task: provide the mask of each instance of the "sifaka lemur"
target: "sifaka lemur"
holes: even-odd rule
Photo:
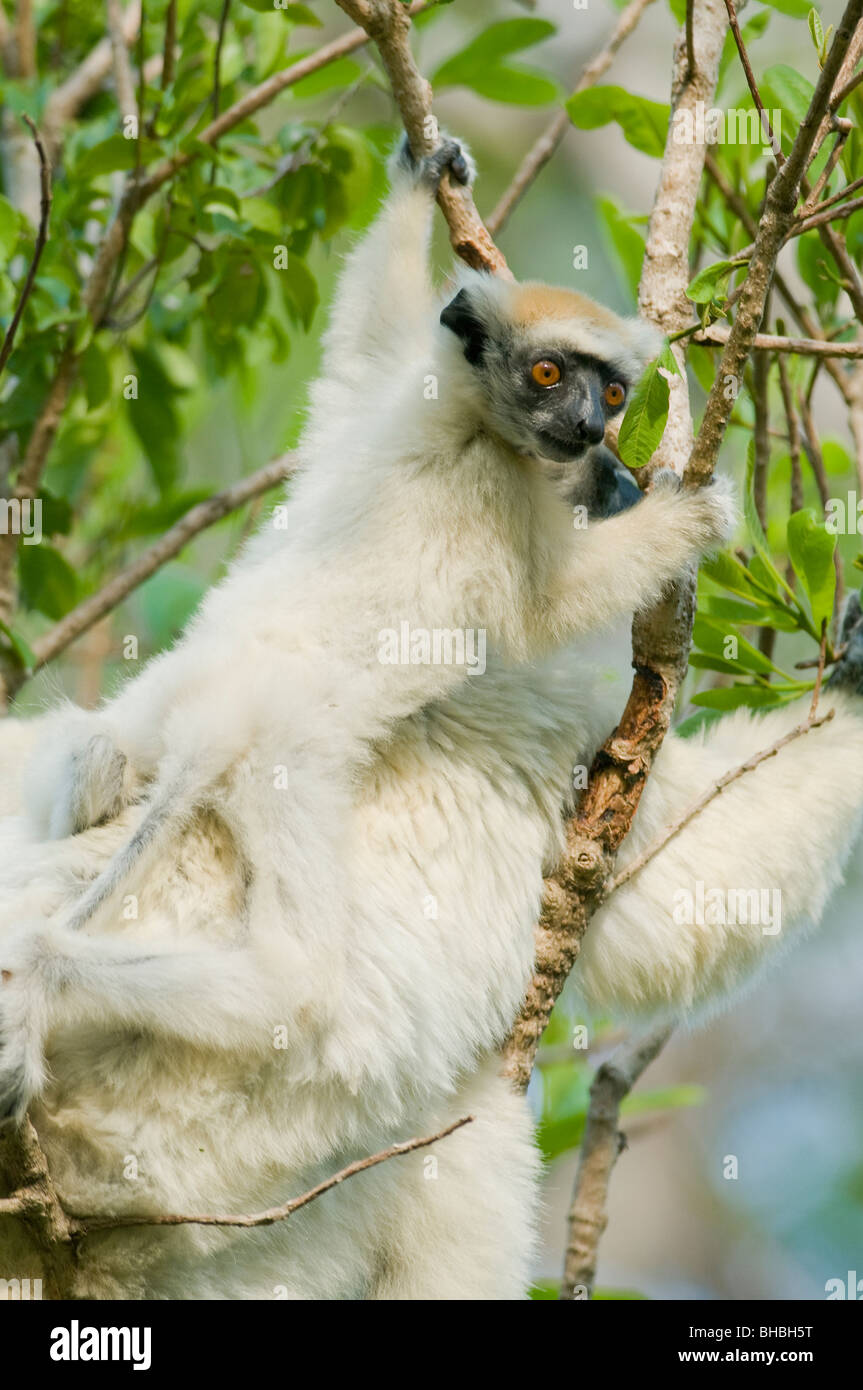
[[[93,1233],[80,1244],[79,1297],[508,1298],[525,1294],[534,1242],[537,1166],[527,1105],[499,1076],[496,1056],[529,982],[543,874],[560,852],[574,766],[587,764],[616,717],[585,665],[580,639],[656,598],[691,562],[730,535],[734,510],[724,485],[686,492],[662,475],[638,505],[574,529],[571,500],[609,490],[600,442],[654,348],[654,332],[571,292],[461,271],[458,292],[441,308],[425,265],[435,190],[444,172],[466,182],[471,172],[464,151],[449,139],[419,163],[402,147],[382,214],[348,260],[334,304],[284,529],[265,527],[176,644],[95,713],[64,707],[40,720],[0,724],[0,760],[8,773],[0,832],[0,1112],[31,1115],[68,1208],[104,1214],[261,1210],[304,1190],[349,1160],[472,1113],[474,1121],[435,1147],[433,1168],[418,1152],[360,1174],[283,1223],[255,1230],[145,1227]],[[587,1003],[625,1013],[691,1013],[727,993],[776,953],[796,925],[817,919],[858,831],[863,807],[863,622],[850,611],[847,654],[828,693],[835,718],[731,786],[595,915],[576,972]],[[790,729],[800,716],[791,706],[758,719],[740,711],[697,740],[666,739],[619,860],[621,867],[723,772]],[[700,879],[714,888],[780,888],[783,927],[676,922],[674,892]],[[0,1224],[0,1267],[27,1276],[30,1247],[10,1218]],[[487,658],[473,666],[465,655],[479,633]]]

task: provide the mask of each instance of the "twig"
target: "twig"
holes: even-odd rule
[[[786,364],[781,354],[776,357],[783,406],[787,423],[790,461],[791,467],[790,498],[790,510],[792,514],[802,508],[804,503],[801,463],[801,444],[799,424]],[[793,576],[793,567],[789,567]]]
[[[690,805],[665,831],[617,874],[608,881],[604,892],[607,897],[628,882],[652,859],[688,824],[731,784],[777,754],[791,742],[832,720],[836,711],[832,709],[818,719],[814,717],[823,676],[824,660],[822,643],[822,654],[819,658],[819,672],[811,708],[807,718],[767,748],[760,751],[724,775],[713,784],[704,795]]]
[[[31,131],[38,155],[40,168],[40,218],[31,263],[11,321],[0,350],[0,373],[5,366],[12,351],[18,328],[27,302],[32,291],[44,247],[47,241],[52,196],[51,175],[45,148],[38,130],[31,118],[25,114],[22,118]]]
[[[0,1185],[12,1194],[0,1204],[0,1216],[14,1216],[21,1221],[42,1263],[44,1291],[48,1299],[63,1300],[72,1296],[75,1271],[74,1226],[62,1207],[34,1129],[29,1119],[19,1127],[10,1121],[0,1124]]]
[[[177,0],[170,0],[165,17],[165,31],[163,43],[160,83],[160,95],[147,122],[147,134],[152,137],[155,133],[164,94],[173,81],[176,60]]]
[[[834,206],[832,199],[828,208],[817,208],[813,214],[801,218],[790,230],[786,239],[791,239],[824,225],[850,217],[856,211],[863,207],[863,197]]]
[[[221,93],[221,60],[224,41],[230,9],[231,0],[223,0],[218,29],[214,58],[214,68],[212,102],[212,115],[214,120],[218,117],[220,109]],[[214,159],[210,169],[209,184],[214,184],[217,166]]]
[[[672,1032],[672,1026],[662,1025],[639,1039],[625,1041],[597,1071],[590,1088],[590,1100],[568,1221],[568,1240],[560,1300],[570,1301],[592,1297],[600,1239],[607,1224],[607,1203],[609,1182],[613,1168],[627,1141],[619,1130],[621,1103],[646,1069],[664,1047]]]
[[[835,112],[839,107],[847,98],[863,81],[863,69],[862,69],[847,80],[843,85],[837,88],[831,100],[829,109],[831,113]]]
[[[804,217],[813,211],[819,210],[816,206],[821,193],[826,187],[837,165],[853,127],[851,122],[843,119],[837,122],[838,129],[835,143],[826,163],[802,209],[800,215]]]
[[[778,253],[794,215],[794,209],[821,120],[829,102],[835,80],[863,11],[863,0],[849,0],[823,67],[808,110],[789,155],[770,184],[736,318],[724,350],[719,372],[707,400],[701,427],[686,470],[686,479],[691,485],[704,482],[711,474],[733,404],[727,399],[726,384],[729,378],[739,382],[762,316]]]
[[[429,1146],[445,1138],[474,1121],[474,1115],[466,1115],[432,1135],[397,1143],[374,1155],[355,1161],[306,1192],[276,1207],[252,1214],[236,1215],[193,1215],[171,1214],[103,1216],[77,1216],[69,1213],[69,1218],[81,1238],[94,1231],[145,1226],[174,1226],[186,1224],[226,1227],[252,1228],[271,1225],[286,1219],[349,1178],[391,1159],[403,1156]]]
[[[486,225],[491,235],[497,235],[505,224],[514,209],[554,153],[571,124],[566,109],[557,114],[527,153],[514,177],[486,221]],[[631,0],[620,16],[614,30],[607,43],[584,68],[574,89],[573,96],[593,86],[608,69],[621,45],[636,27],[644,11],[653,0]]]
[[[777,165],[781,166],[785,161],[779,142],[774,133],[761,97],[743,41],[733,0],[725,0],[729,22],[752,98],[759,115],[763,131],[767,134]]]
[[[752,349],[769,353],[781,353],[828,358],[854,360],[863,358],[863,342],[839,343],[822,339],[800,338],[757,332],[752,342]],[[728,343],[731,331],[726,325],[714,324],[704,328],[698,328],[692,336],[694,342],[705,345],[724,345]]]

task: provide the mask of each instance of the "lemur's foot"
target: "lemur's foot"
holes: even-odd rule
[[[88,716],[72,721],[70,728],[53,735],[49,732],[45,747],[37,752],[31,765],[27,798],[28,810],[40,834],[47,838],[62,839],[113,819],[122,811],[128,801],[129,772],[126,755],[117,747],[110,732]]]
[[[418,159],[414,155],[407,136],[403,137],[397,153],[397,165],[410,173],[414,180],[436,193],[444,174],[448,173],[454,182],[464,186],[472,186],[476,175],[476,168],[467,147],[444,132],[439,131],[439,143],[433,152]]]
[[[841,643],[846,649],[836,665],[828,683],[833,687],[848,689],[863,696],[863,609],[858,591],[854,589],[848,597],[841,626]]]

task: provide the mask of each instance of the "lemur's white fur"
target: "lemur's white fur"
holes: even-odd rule
[[[372,232],[350,259],[335,308],[303,450],[307,464],[290,498],[289,532],[266,531],[207,602],[186,638],[94,716],[62,709],[39,724],[0,723],[0,761],[17,775],[26,750],[39,742],[24,813],[9,790],[0,823],[0,1094],[29,1106],[60,1192],[76,1212],[249,1211],[275,1205],[357,1157],[473,1112],[477,1119],[432,1150],[393,1160],[355,1178],[281,1224],[255,1230],[136,1228],[91,1236],[82,1243],[80,1297],[517,1298],[527,1288],[534,1235],[536,1162],[527,1107],[498,1077],[495,1057],[528,983],[543,869],[555,860],[574,765],[587,763],[617,714],[593,687],[574,639],[646,601],[724,529],[728,507],[723,495],[658,492],[624,514],[577,532],[542,463],[516,454],[485,427],[475,379],[454,336],[440,326],[424,263],[432,203],[428,189],[402,177]],[[590,1003],[633,1011],[687,1011],[738,984],[822,909],[859,827],[863,797],[863,698],[829,692],[837,717],[734,784],[594,917],[580,958],[580,981]],[[620,865],[730,765],[773,740],[800,716],[789,708],[759,720],[738,713],[698,741],[665,740]],[[381,666],[376,635],[405,619],[415,628],[486,628],[492,652],[481,678],[449,666]],[[781,887],[783,929],[673,924],[673,894],[699,878],[716,889]],[[175,799],[152,853],[73,931],[83,886],[101,876],[148,816],[148,804],[174,787]],[[0,1222],[0,1276],[39,1274],[13,1221]],[[518,289],[478,282],[502,315]],[[99,788],[114,818],[73,835],[67,832],[99,813]],[[424,377],[437,376],[437,400],[424,401]],[[620,324],[619,350],[638,332]]]

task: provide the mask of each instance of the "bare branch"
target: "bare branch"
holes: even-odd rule
[[[508,219],[516,205],[526,193],[557,148],[570,126],[569,114],[564,109],[556,115],[526,155],[513,179],[486,221],[486,225],[491,235],[497,235]],[[620,17],[607,43],[585,67],[574,89],[573,96],[595,84],[608,69],[621,45],[636,27],[643,13],[652,0],[630,0]]]
[[[25,114],[22,118],[30,129],[38,155],[40,171],[40,216],[33,256],[11,321],[0,350],[0,373],[5,366],[12,351],[18,328],[33,287],[44,247],[47,240],[52,198],[51,175],[45,148],[40,135],[33,121]]]
[[[91,627],[116,607],[163,565],[180,553],[193,538],[248,502],[277,486],[293,473],[296,466],[295,455],[285,454],[230,487],[195,505],[134,561],[110,580],[99,592],[84,599],[32,646],[37,662],[32,672],[22,673],[13,689],[17,690],[26,678],[55,658]]]
[[[725,0],[729,22],[750,92],[761,121],[762,129],[767,135],[778,166],[784,164],[784,155],[767,116],[741,34],[735,7],[734,0]]]
[[[69,1216],[79,1238],[96,1231],[144,1226],[174,1226],[188,1224],[225,1227],[252,1228],[271,1225],[284,1220],[351,1177],[387,1161],[428,1147],[473,1122],[475,1116],[469,1115],[459,1119],[432,1135],[397,1143],[382,1151],[351,1163],[313,1188],[277,1207],[251,1214],[229,1215],[193,1215],[171,1214],[103,1216]]]
[[[853,360],[863,358],[863,342],[838,343],[823,339],[798,338],[757,332],[751,346],[756,350],[772,353],[782,353],[829,358]],[[731,330],[727,326],[714,324],[693,334],[693,342],[704,345],[724,346],[728,342]]]
[[[625,1041],[597,1071],[590,1089],[590,1101],[568,1221],[569,1236],[560,1299],[570,1301],[592,1297],[599,1243],[607,1223],[607,1198],[611,1172],[626,1142],[619,1129],[621,1103],[643,1073],[665,1045],[672,1032],[671,1026],[663,1025],[639,1039]]]
[[[22,1221],[35,1251],[41,1259],[46,1296],[54,1301],[71,1297],[75,1271],[74,1224],[63,1210],[35,1132],[28,1119],[20,1127],[9,1121],[0,1123],[0,1186],[12,1194],[0,1204],[0,1217],[13,1216]]]

